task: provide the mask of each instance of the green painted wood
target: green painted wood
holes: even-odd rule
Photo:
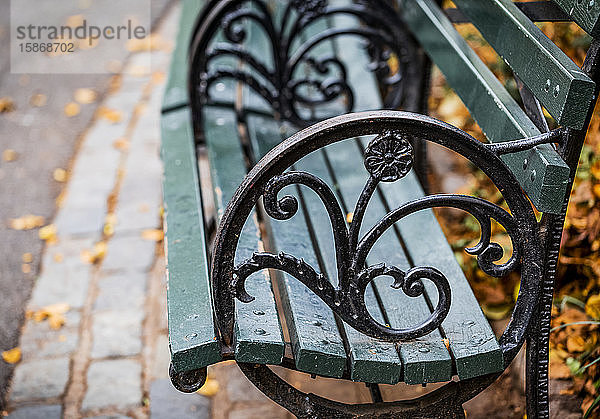
[[[187,76],[188,68],[187,61],[188,48],[195,21],[200,11],[206,2],[205,0],[181,0],[182,7],[178,34],[176,40],[171,62],[168,79],[163,99],[162,109],[164,110],[187,104],[189,101],[187,90]]]
[[[346,339],[350,360],[350,378],[355,381],[375,383],[395,384],[402,380],[402,364],[394,345],[371,338],[342,322]],[[325,275],[335,284],[337,271],[335,248],[330,220],[327,216],[322,202],[313,192],[303,188],[302,193],[305,215],[309,221],[320,252],[322,263],[321,272]],[[296,165],[296,169],[305,171],[319,177],[335,191],[335,184],[328,171],[323,153],[318,151],[307,156]],[[365,300],[373,317],[383,324],[386,323],[373,290],[370,285],[365,295]],[[267,124],[262,121],[263,127]],[[292,134],[285,133],[286,137]]]
[[[539,131],[491,72],[467,44],[433,0],[399,0],[404,18],[415,36],[432,59],[444,74],[448,82],[460,97],[491,142],[501,142],[538,135]],[[551,146],[546,144],[538,146],[531,150],[502,156],[503,160],[514,173],[522,187],[538,210],[556,214],[560,213],[570,174],[569,168]]]
[[[443,333],[449,341],[451,352],[455,361],[456,371],[460,379],[466,379],[503,370],[503,356],[492,330],[483,314],[475,297],[432,211],[423,210],[409,216],[397,223],[408,252],[415,266],[431,266],[440,270],[448,279],[452,291],[450,311],[442,324]],[[381,187],[390,208],[396,208],[411,200],[417,199],[424,194],[413,171],[399,181],[382,185]],[[434,306],[437,302],[437,292],[435,287],[430,281],[424,281],[429,298]]]
[[[494,49],[501,55],[514,72],[530,89],[559,124],[576,129],[582,129],[594,94],[594,83],[582,70],[509,0],[457,0],[455,3],[477,28]]]
[[[236,360],[240,362],[252,362],[264,364],[280,364],[284,353],[284,342],[269,275],[265,270],[248,277],[246,289],[256,299],[250,303],[235,302],[235,313],[236,317],[234,343]],[[220,218],[224,210],[246,173],[246,166],[237,130],[235,114],[232,109],[205,107],[204,114],[206,143],[215,197],[215,204]],[[262,243],[254,212],[246,223],[240,237],[236,257],[236,264],[251,257],[252,253],[262,248]]]
[[[296,367],[300,371],[334,377],[342,377],[346,364],[346,355],[342,338],[339,332],[333,312],[310,290],[290,275],[283,273],[278,277],[279,289],[292,346]],[[279,221],[266,217],[270,230],[272,241],[272,251],[283,251],[303,259],[317,270],[319,265],[312,243],[306,222],[300,212],[289,220]],[[282,140],[278,124],[272,119],[249,117],[248,122],[249,135],[257,157],[262,156]],[[290,187],[281,192],[291,191],[295,195],[295,188]]]
[[[447,381],[452,377],[453,363],[439,331],[435,331],[414,341],[401,342],[398,347],[404,368],[404,381],[408,384],[417,384]],[[361,152],[356,143],[351,140],[329,146],[326,150],[326,154],[337,179],[337,187],[347,206],[354,206],[368,178],[368,173],[363,168],[356,170],[356,165],[349,165],[348,161],[362,161]],[[391,278],[376,278],[374,283],[390,325],[395,328],[405,328],[418,325],[429,317],[431,313],[424,297],[412,298],[405,295],[402,291],[391,288]],[[367,259],[367,265],[385,263],[407,271],[410,267],[401,245],[393,230],[389,230],[379,240],[370,253]],[[387,212],[376,194],[369,204],[361,230],[361,236],[380,220]],[[431,241],[428,245],[436,247],[437,243]]]
[[[451,378],[454,365],[438,330],[413,342],[404,342],[399,345],[399,353],[404,365],[404,381],[409,384],[445,381]],[[368,69],[368,58],[358,39],[346,38],[338,42],[336,55],[343,61],[355,63],[348,70],[348,80],[355,89],[355,106],[357,110],[381,109],[382,104],[375,79]],[[404,328],[417,325],[431,313],[424,297],[416,298],[407,297],[400,291],[392,289],[388,280],[379,277],[374,283],[390,325],[396,328]],[[344,143],[330,146],[326,153],[337,180],[337,187],[347,205],[354,205],[366,180],[367,174],[363,167],[359,170],[347,162],[362,159],[360,150],[356,148],[358,144],[349,144]],[[405,254],[394,231],[388,231],[379,240],[369,255],[368,263],[375,264],[383,261],[403,269],[410,268]],[[384,205],[379,196],[374,196],[365,215],[363,229],[372,226],[386,213]],[[344,24],[352,18],[342,16],[335,21],[336,26]],[[428,246],[439,246],[434,242],[428,242]],[[445,239],[440,245],[445,245]]]
[[[595,37],[600,35],[600,2],[593,0],[554,0],[554,2],[562,8],[565,13],[569,14],[574,21],[583,29],[591,35]]]
[[[215,330],[212,307],[212,298],[210,290],[202,208],[198,185],[198,177],[191,124],[191,115],[189,109],[185,108],[165,115],[161,118],[162,146],[161,152],[164,165],[163,191],[165,215],[164,221],[166,236],[165,245],[168,285],[167,298],[169,338],[172,362],[176,371],[192,370],[218,362],[221,358],[220,346]]]

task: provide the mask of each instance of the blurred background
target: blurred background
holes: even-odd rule
[[[160,103],[177,30],[180,8],[178,0],[136,0],[125,3],[96,0],[63,0],[29,11],[33,17],[43,14],[46,23],[75,26],[99,16],[110,21],[149,14],[151,35],[142,40],[131,40],[116,48],[101,40],[85,50],[75,52],[70,62],[70,74],[13,74],[10,65],[10,1],[0,3],[0,242],[0,413],[11,418],[146,417],[288,417],[288,413],[256,392],[231,363],[216,365],[200,395],[181,395],[171,387],[167,374],[169,359],[166,331],[164,265],[161,222]],[[597,110],[590,126],[567,216],[554,303],[550,369],[553,418],[598,417],[596,405],[600,400],[600,253],[600,119]],[[478,224],[469,216],[448,210],[437,213],[488,319],[496,330],[502,330],[510,315],[518,289],[518,276],[501,282],[478,271],[471,258],[463,258],[462,248],[479,238]],[[431,182],[438,191],[470,193],[503,204],[485,176],[463,161],[439,149],[431,149]],[[499,382],[467,405],[469,417],[524,417],[523,361],[521,356]],[[483,135],[458,97],[447,87],[441,73],[434,69],[430,113],[483,140]],[[580,66],[591,39],[574,24],[539,25]],[[460,31],[518,101],[519,96],[509,69],[471,25],[458,25]],[[44,73],[44,57],[32,61],[32,73]],[[84,74],[91,60],[105,71],[101,74]],[[503,231],[498,230],[494,241],[511,246]],[[332,387],[325,379],[317,386]]]

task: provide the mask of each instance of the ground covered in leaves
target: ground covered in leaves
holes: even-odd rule
[[[562,392],[582,397],[581,412],[584,417],[600,417],[600,107],[597,107],[590,125],[571,196],[562,240],[552,317],[550,364],[550,378],[569,380],[571,385]],[[488,318],[498,320],[509,317],[517,296],[520,278],[518,272],[501,279],[490,277],[479,270],[475,259],[465,253],[463,248],[476,244],[479,238],[479,223],[472,217],[456,210],[441,210],[437,215],[443,218],[446,233]],[[433,115],[461,128],[480,139],[485,138],[460,100],[446,85],[439,72],[434,80],[430,106]],[[577,64],[581,66],[591,39],[574,24],[540,24],[541,29],[563,49]],[[485,42],[472,25],[458,25],[458,29],[516,99],[519,100],[516,84],[508,67]],[[459,171],[467,181],[456,192],[479,196],[501,205],[505,205],[501,195],[484,174],[464,160],[456,163],[454,169]],[[494,240],[504,247],[508,257],[511,252],[510,239],[500,225],[493,226]],[[555,125],[550,116],[546,115],[551,127]]]

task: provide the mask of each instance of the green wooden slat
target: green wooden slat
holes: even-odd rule
[[[453,365],[440,333],[436,330],[428,335],[411,342],[404,342],[399,345],[399,352],[404,365],[404,382],[411,384],[445,381],[451,378]],[[381,108],[382,104],[378,92],[376,80],[368,69],[368,59],[359,39],[353,38],[345,38],[338,41],[336,55],[345,62],[354,63],[348,69],[348,78],[355,91],[355,109],[361,111]],[[386,279],[378,278],[374,283],[391,326],[397,328],[406,328],[420,323],[431,313],[424,297],[410,298],[400,291],[392,289]],[[331,165],[335,172],[339,190],[347,205],[355,205],[362,187],[366,181],[366,171],[361,167],[360,171],[347,162],[363,160],[356,145],[342,143],[329,146],[327,153]],[[383,261],[403,269],[410,268],[403,250],[393,232],[389,231],[381,237],[368,258],[368,263],[375,264]],[[363,226],[373,226],[385,213],[384,207],[377,194],[372,200],[366,213]],[[335,25],[350,23],[351,17],[336,17]],[[427,245],[437,246],[433,241]]]
[[[161,120],[162,140],[162,156],[164,164],[163,190],[165,214],[165,250],[167,262],[168,292],[168,321],[170,346],[172,361],[176,371],[184,371],[206,366],[219,361],[222,357],[213,319],[212,300],[209,283],[203,218],[195,154],[190,111],[186,108],[164,115]]]
[[[509,0],[456,0],[456,4],[478,29],[495,50],[501,55],[514,72],[529,88],[560,124],[576,129],[582,129],[594,94],[594,82],[526,16]]]
[[[280,364],[284,353],[284,343],[269,275],[265,270],[255,274],[248,278],[246,287],[250,295],[256,298],[250,303],[235,302],[235,314],[236,318],[234,339],[236,360],[240,362],[252,362],[266,364]],[[204,112],[206,142],[215,196],[215,203],[220,218],[224,210],[246,173],[246,168],[240,142],[238,137],[235,114],[232,109],[205,107]],[[236,263],[250,258],[253,252],[260,250],[260,236],[254,212],[246,223],[240,237],[236,257]]]
[[[350,375],[352,380],[364,382],[393,384],[402,380],[402,364],[394,345],[371,338],[343,323],[350,359]],[[303,190],[304,211],[310,222],[318,244],[324,266],[322,272],[335,283],[337,269],[335,251],[331,225],[321,201],[312,191]],[[323,154],[319,152],[315,152],[302,159],[296,166],[296,170],[302,170],[317,176],[333,187],[334,183],[329,174]],[[381,323],[386,324],[375,295],[370,285],[365,294],[365,300],[374,318]],[[261,127],[269,125],[263,120]],[[285,133],[286,138],[292,133]],[[352,147],[351,143],[345,145]]]
[[[453,366],[451,358],[438,330],[415,340],[400,343],[398,349],[404,366],[404,381],[408,384],[416,384],[446,381],[451,379]],[[368,175],[366,170],[356,170],[356,166],[347,163],[354,161],[359,162],[363,159],[360,150],[352,140],[329,146],[326,152],[336,177],[339,190],[348,206],[354,206],[366,182]],[[405,295],[402,291],[391,288],[389,278],[376,278],[374,283],[391,326],[395,328],[403,328],[414,327],[428,318],[431,313],[424,297],[413,298]],[[374,265],[382,262],[407,271],[410,267],[400,243],[392,230],[388,230],[379,240],[367,258],[368,265]],[[376,194],[369,204],[361,230],[362,235],[379,221],[387,212]],[[436,242],[429,242],[429,246],[437,246]]]
[[[596,0],[552,0],[562,8],[564,12],[570,15],[573,20],[587,32],[594,37],[600,35],[600,2]]]
[[[460,378],[467,378],[502,369],[502,355],[494,336],[465,277],[431,211],[422,211],[411,217],[420,217],[400,224],[411,224],[408,228],[399,228],[413,262],[418,266],[439,266],[452,285],[452,309],[442,327],[445,336],[449,338],[450,349],[455,359],[455,368]],[[437,331],[422,339],[429,339],[429,352],[420,352],[421,346],[405,343],[400,346],[402,358],[405,363],[405,381],[414,383],[443,380],[451,373],[447,350],[441,341],[441,336]],[[338,56],[346,62],[353,62],[348,74],[351,85],[355,86],[358,110],[377,108],[381,106],[380,98],[376,95],[375,79],[366,76],[365,64],[367,60],[364,51],[352,45],[352,41],[348,40],[338,46]],[[391,290],[386,280],[378,279],[376,285],[390,322],[396,315],[397,327],[404,327],[417,324],[427,312],[419,300],[404,296],[402,301],[401,291]],[[352,204],[356,202],[358,192],[344,186],[361,173],[347,162],[355,160],[360,155],[358,149],[355,157],[343,154],[342,145],[335,144],[327,152],[331,163],[335,169],[340,188]],[[388,207],[395,208],[408,200],[424,196],[414,174],[410,173],[406,179],[390,184],[384,184],[382,188]],[[405,257],[401,250],[392,254],[389,249],[396,249],[397,245],[388,246],[389,234],[382,237],[369,256],[370,263],[387,262],[393,263],[402,268],[407,266],[404,261]],[[365,226],[370,227],[385,213],[378,199],[373,199],[365,216]],[[484,339],[484,344],[478,347],[478,353],[472,353],[468,345],[475,329],[480,332],[473,339]],[[425,281],[430,296],[437,297],[435,289],[429,281]],[[432,361],[428,369],[420,368],[419,361]],[[464,322],[469,322],[469,328],[455,326]],[[411,311],[405,314],[405,307],[411,307]],[[362,139],[363,147],[367,139]],[[408,368],[412,363],[413,369]]]
[[[338,330],[333,312],[316,295],[292,276],[282,273],[279,279],[279,287],[293,350],[296,368],[301,371],[334,377],[342,377],[346,364],[346,356],[342,338]],[[289,220],[279,221],[268,218],[274,249],[304,258],[307,263],[318,270],[318,263],[305,220],[300,212]],[[249,134],[257,156],[262,156],[281,140],[278,123],[271,119],[248,117]]]
[[[409,254],[416,266],[431,266],[440,270],[447,278],[451,286],[452,293],[450,310],[442,325],[443,332],[449,340],[451,352],[455,361],[457,374],[461,380],[490,373],[503,371],[503,356],[492,330],[484,316],[474,295],[432,211],[423,210],[409,216],[397,223]],[[410,172],[406,177],[397,182],[385,184],[381,186],[390,208],[396,208],[409,201],[422,197],[423,193],[414,172]],[[429,281],[424,281],[428,295],[434,305],[437,301],[437,292],[435,286]]]
[[[187,91],[187,76],[188,68],[187,61],[188,48],[195,21],[200,11],[206,2],[205,0],[182,0],[182,4],[181,17],[179,23],[179,29],[170,66],[169,75],[163,99],[162,109],[168,109],[189,103],[189,99]]]
[[[398,0],[403,6],[403,16],[415,36],[432,59],[444,74],[448,82],[469,109],[490,142],[499,142],[539,135],[538,130],[491,72],[456,31],[451,23],[436,4],[431,0]],[[560,213],[568,182],[570,169],[549,144],[538,146],[531,150],[505,155],[501,157],[517,177],[521,186],[538,209],[545,212]]]

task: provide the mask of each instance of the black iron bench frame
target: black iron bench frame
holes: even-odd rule
[[[230,77],[246,84],[268,102],[278,117],[304,129],[276,147],[255,165],[238,189],[223,215],[216,234],[211,270],[216,321],[221,338],[223,359],[233,359],[234,300],[251,301],[252,297],[246,292],[245,281],[252,273],[266,268],[284,271],[298,279],[320,298],[345,322],[366,335],[392,342],[423,336],[439,326],[447,313],[451,297],[447,280],[441,272],[429,267],[418,267],[405,272],[393,266],[380,265],[365,267],[365,255],[383,231],[408,214],[424,208],[453,207],[469,212],[479,221],[483,231],[479,243],[467,251],[477,257],[481,269],[488,274],[498,277],[517,268],[521,268],[521,287],[511,320],[499,341],[506,369],[526,341],[527,345],[527,409],[529,417],[548,417],[548,353],[551,308],[560,241],[573,178],[596,100],[590,104],[582,128],[561,127],[550,131],[545,125],[539,104],[525,86],[519,85],[526,113],[541,128],[542,135],[508,142],[484,144],[457,128],[426,116],[430,61],[419,48],[418,43],[402,26],[393,7],[385,0],[359,1],[347,12],[356,14],[364,24],[357,32],[371,42],[370,56],[379,58],[374,69],[379,79],[386,109],[402,108],[410,112],[377,111],[348,114],[323,121],[302,116],[296,109],[297,102],[308,103],[298,90],[283,44],[276,72],[272,73],[261,67],[259,60],[234,47],[245,35],[236,31],[234,23],[245,11],[241,6],[246,0],[213,0],[208,3],[197,20],[189,56],[189,89],[195,137],[198,144],[203,142],[202,109],[206,104],[219,105],[208,93],[214,81]],[[241,264],[233,266],[237,243],[246,220],[261,198],[267,215],[276,219],[286,220],[298,212],[298,201],[292,196],[277,197],[282,187],[299,183],[315,191],[327,209],[335,237],[339,284],[335,288],[310,266],[292,255],[260,252]],[[450,383],[414,401],[382,402],[374,391],[374,404],[347,405],[297,390],[264,365],[238,363],[245,375],[266,395],[300,417],[463,417],[462,404],[482,391],[498,378],[498,373]],[[389,213],[375,228],[359,241],[358,233],[365,208],[380,182],[392,182],[401,178],[414,166],[425,182],[426,142],[434,142],[458,153],[479,167],[500,190],[510,209],[510,213],[480,198],[456,195],[434,195],[417,200]],[[365,152],[364,163],[371,175],[355,208],[352,226],[348,229],[331,191],[316,177],[304,172],[286,170],[312,151],[342,140],[363,135],[376,135]],[[571,176],[559,211],[554,214],[545,212],[539,223],[516,177],[501,159],[502,155],[530,149],[541,144],[552,144],[571,170]],[[440,299],[428,321],[414,327],[400,330],[382,325],[371,317],[364,303],[365,286],[381,274],[394,277],[394,286],[411,296],[423,294],[422,278],[435,282]],[[213,72],[209,60],[221,54],[230,54],[251,62],[263,79],[253,79],[243,72]],[[569,21],[570,17],[550,1],[520,4],[521,9],[534,21]],[[502,256],[502,249],[490,241],[490,217],[501,223],[511,237],[514,248],[512,258],[502,265],[493,264]],[[600,43],[593,39],[582,69],[595,83],[594,99],[600,85]],[[172,380],[179,389],[193,391],[203,384],[206,377],[206,367],[198,370],[172,373]],[[329,13],[326,0],[290,1],[290,6],[309,20],[313,14]],[[318,86],[325,100],[351,90],[342,78]],[[232,46],[230,51],[209,51],[209,41],[216,30],[224,30]],[[386,63],[390,50],[400,58],[401,79],[388,78],[390,71]],[[445,11],[454,23],[469,20],[456,9]],[[382,156],[377,148],[382,144],[395,150],[393,156]],[[284,356],[283,366],[295,370],[293,359]],[[262,1],[253,0],[255,7],[267,7]],[[371,12],[367,14],[363,3],[369,3]],[[352,111],[352,100],[348,100],[347,112]],[[385,35],[373,28],[390,30]]]

